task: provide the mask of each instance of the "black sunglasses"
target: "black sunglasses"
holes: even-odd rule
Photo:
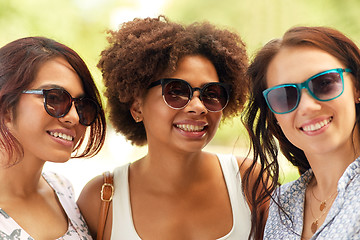
[[[225,83],[213,82],[205,84],[202,88],[192,88],[189,83],[184,80],[180,79],[172,78],[165,78],[153,82],[149,85],[148,89],[158,85],[162,85],[162,95],[165,102],[170,108],[177,109],[181,109],[185,108],[192,98],[195,91],[199,91],[200,95],[199,97],[206,109],[211,112],[219,112],[225,108],[229,101],[230,89],[230,85]]]
[[[44,99],[44,107],[47,113],[51,116],[56,118],[60,118],[65,116],[70,110],[72,106],[72,102],[74,102],[76,110],[78,114],[80,124],[87,126],[91,125],[96,119],[99,111],[99,105],[95,101],[91,99],[86,97],[74,98],[65,89],[57,88],[51,89],[42,89],[24,90],[23,93],[28,94],[34,94],[43,95]]]
[[[301,93],[302,88],[306,88],[309,94],[315,99],[319,101],[329,101],[337,98],[343,93],[344,87],[343,72],[351,72],[351,70],[349,69],[336,68],[321,72],[311,77],[302,83],[296,84],[284,84],[272,87],[267,89],[263,91],[263,95],[271,111],[277,114],[283,114],[288,113],[293,111],[297,108],[300,101]]]

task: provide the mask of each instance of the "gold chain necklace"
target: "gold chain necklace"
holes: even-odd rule
[[[320,209],[321,213],[319,217],[317,218],[315,218],[310,202],[311,202],[310,200],[309,204],[310,210],[313,218],[316,219],[312,222],[311,226],[311,230],[313,234],[316,232],[319,226],[318,225],[318,221],[329,211],[325,210],[327,206],[327,201],[331,199],[336,193],[337,195],[337,191],[332,194],[331,195],[330,197],[323,201],[320,200],[316,198],[313,192],[313,189],[311,189],[311,192],[315,199],[320,202]],[[311,196],[310,199],[311,201]],[[326,211],[323,211],[324,210]]]
[[[332,194],[326,199],[323,201],[319,200],[315,195],[313,191],[313,188],[311,188],[311,192],[313,196],[316,200],[320,202],[319,210],[322,211],[325,209],[326,209],[327,205],[327,201],[331,199],[336,193],[337,195],[337,191],[336,191]]]

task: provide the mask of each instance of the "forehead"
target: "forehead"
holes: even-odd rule
[[[218,82],[219,80],[214,64],[207,58],[201,55],[188,55],[179,59],[176,69],[170,76],[174,78],[180,78],[189,81],[210,82]]]
[[[83,89],[83,85],[81,80],[77,73],[72,67],[65,59],[61,57],[57,57],[49,60],[43,63],[39,68],[32,83],[30,88],[40,88],[48,86],[58,86],[63,88],[67,90],[71,94],[77,95],[82,93]]]
[[[299,83],[304,81],[310,77],[316,74],[330,69],[339,68],[344,68],[343,64],[336,58],[327,52],[320,49],[314,47],[304,46],[299,46],[295,47],[285,47],[280,50],[271,61],[269,65],[267,70],[266,75],[267,86],[270,87],[281,84],[288,83]]]

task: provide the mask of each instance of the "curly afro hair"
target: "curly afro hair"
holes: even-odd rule
[[[135,19],[125,23],[116,31],[108,31],[109,35],[108,39],[109,45],[102,53],[98,66],[102,73],[106,89],[105,94],[108,100],[108,106],[110,110],[110,120],[116,131],[121,133],[133,144],[140,146],[147,144],[145,129],[143,123],[136,123],[130,113],[130,108],[135,98],[145,94],[150,83],[156,80],[159,75],[166,71],[175,71],[178,62],[182,57],[190,55],[201,55],[209,59],[215,66],[220,82],[225,82],[230,84],[232,88],[228,105],[223,111],[223,119],[237,115],[242,109],[247,95],[248,83],[246,76],[246,71],[248,64],[248,59],[244,43],[238,35],[228,30],[219,29],[208,22],[196,23],[186,26],[169,21],[163,15],[156,18]]]

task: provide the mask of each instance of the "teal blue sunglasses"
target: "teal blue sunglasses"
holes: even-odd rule
[[[296,84],[284,84],[272,87],[267,89],[263,91],[263,95],[265,99],[267,104],[271,111],[277,114],[285,114],[293,111],[297,108],[300,101],[301,95],[301,91],[303,88],[307,89],[310,95],[315,99],[321,101],[329,101],[337,98],[343,93],[344,87],[343,72],[351,72],[351,69],[336,68],[319,73],[311,77],[302,83]]]

